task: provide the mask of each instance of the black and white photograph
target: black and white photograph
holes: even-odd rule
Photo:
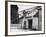
[[[31,3],[27,2],[8,2],[8,7],[7,5],[8,9],[8,35],[18,35],[23,34],[21,35],[26,34],[31,34],[44,33],[44,3],[40,4],[42,3],[35,3],[31,2],[33,3],[29,2]]]
[[[9,30],[13,31],[33,31],[31,30],[37,31],[41,30],[42,26],[42,6],[34,6],[30,5],[32,6],[28,5],[30,6],[26,5],[11,5],[11,23],[10,27],[11,29]],[[40,16],[40,17],[39,18],[39,16]],[[38,25],[39,24],[41,25]],[[14,29],[15,29],[16,30],[14,30]]]

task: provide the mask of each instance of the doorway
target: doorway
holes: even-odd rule
[[[32,19],[31,19],[29,20],[28,21],[28,29],[32,29]]]

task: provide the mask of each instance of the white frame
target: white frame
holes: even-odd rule
[[[14,35],[25,34],[35,34],[40,33],[44,33],[44,4],[40,4],[34,3],[26,3],[14,2],[8,2],[8,35]],[[10,7],[11,3],[13,5],[22,5],[20,4],[25,5],[33,5],[38,6],[42,6],[42,31],[35,31],[23,32],[10,32],[10,21],[11,23],[10,16]]]

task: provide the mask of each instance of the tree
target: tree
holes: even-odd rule
[[[16,18],[19,18],[18,11],[18,6],[16,5],[11,5],[11,23],[13,24],[17,24],[19,20]]]

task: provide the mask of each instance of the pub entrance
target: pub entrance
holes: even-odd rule
[[[32,29],[32,19],[31,19],[29,20],[28,21],[28,29]]]

